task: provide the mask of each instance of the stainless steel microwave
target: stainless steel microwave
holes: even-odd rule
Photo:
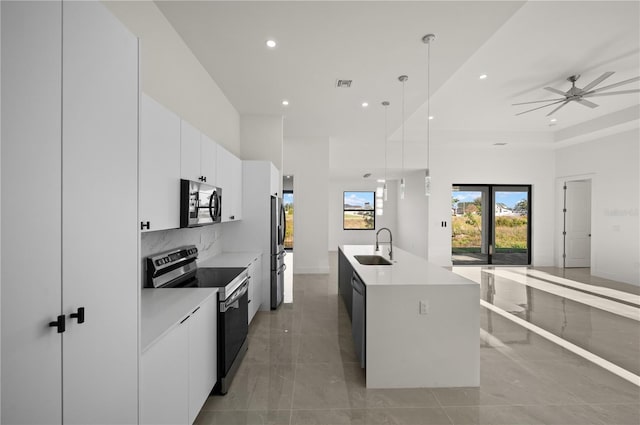
[[[182,179],[180,185],[180,228],[196,227],[213,224],[221,222],[222,200],[222,189],[200,182]]]

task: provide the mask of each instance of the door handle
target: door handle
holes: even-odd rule
[[[65,315],[59,315],[55,321],[49,322],[49,327],[56,327],[57,329],[57,333],[61,333],[65,332]]]
[[[84,323],[85,319],[85,309],[84,307],[80,307],[76,310],[78,311],[75,313],[70,314],[70,318],[76,318],[78,323],[79,324]]]

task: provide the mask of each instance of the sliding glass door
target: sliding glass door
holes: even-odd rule
[[[531,185],[454,185],[452,191],[452,261],[454,265],[488,264],[503,265],[529,265],[531,261],[531,240],[530,217]]]

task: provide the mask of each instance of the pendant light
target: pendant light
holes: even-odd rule
[[[385,109],[385,165],[384,180],[385,180],[383,188],[383,197],[384,201],[388,201],[387,179],[388,181],[387,174],[387,170],[388,166],[387,159],[387,154],[388,132],[388,122],[387,117],[388,107],[391,103],[388,101],[383,101],[382,104]]]
[[[431,196],[431,187],[430,164],[430,122],[431,118],[430,111],[430,47],[431,43],[435,38],[435,34],[426,34],[422,39],[423,43],[427,44],[427,121],[427,166],[425,172],[424,182],[425,186],[425,196]]]
[[[408,79],[408,75],[402,75],[397,78],[402,84],[402,132],[401,130],[402,138],[401,158],[402,166],[402,175],[400,183],[400,195],[401,199],[405,199],[405,192],[404,163],[405,131],[405,83]]]

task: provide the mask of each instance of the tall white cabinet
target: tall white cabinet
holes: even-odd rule
[[[2,163],[1,300],[2,424],[132,424],[138,421],[138,200],[138,41],[99,2],[51,1],[47,2],[2,2]],[[49,326],[51,321],[66,325],[63,329]]]

